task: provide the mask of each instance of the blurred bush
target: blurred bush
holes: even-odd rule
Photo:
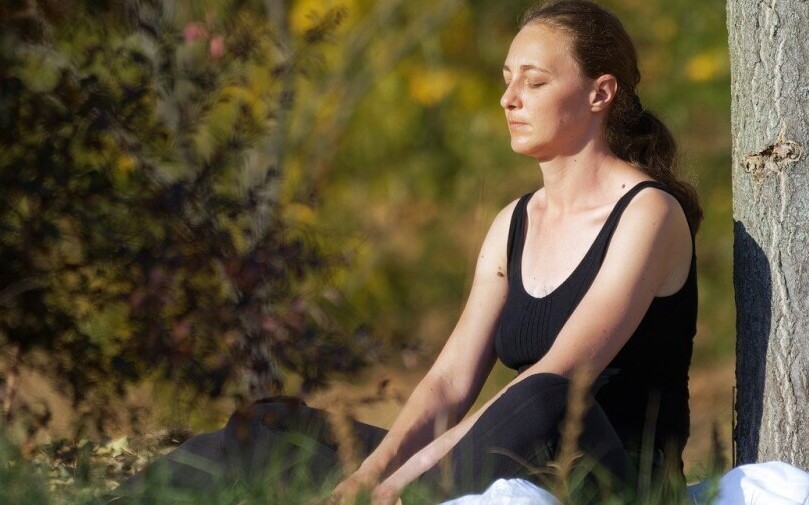
[[[303,391],[321,386],[331,373],[355,371],[376,355],[377,347],[364,328],[330,316],[344,302],[325,282],[343,259],[322,247],[299,216],[308,204],[282,194],[287,148],[283,141],[288,113],[296,100],[296,90],[322,45],[345,17],[344,9],[322,9],[299,34],[288,31],[288,11],[254,2],[5,2],[2,8],[0,138],[0,347],[4,351],[3,400],[5,417],[28,414],[27,422],[47,423],[49,416],[13,400],[20,368],[34,369],[54,380],[75,406],[92,399],[85,420],[104,431],[113,395],[123,395],[126,386],[146,377],[175,385],[176,390],[214,398],[227,393],[248,399],[284,391],[284,382],[294,375]],[[321,279],[318,290],[307,289],[311,277]]]

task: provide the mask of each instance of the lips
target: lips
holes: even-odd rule
[[[519,128],[529,126],[528,123],[523,122],[514,120],[508,120],[508,127],[511,129],[515,128]]]

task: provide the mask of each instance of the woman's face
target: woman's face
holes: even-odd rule
[[[583,75],[572,54],[569,37],[562,31],[539,24],[531,24],[524,27],[515,37],[510,47],[503,70],[506,89],[501,99],[501,104],[505,111],[511,138],[511,147],[515,152],[536,158],[541,162],[558,156],[578,152],[586,142],[598,134],[600,121],[591,109],[590,102],[593,92],[593,80]]]

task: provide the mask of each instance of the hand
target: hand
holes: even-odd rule
[[[393,485],[383,482],[375,487],[372,493],[371,500],[371,505],[403,505],[400,496],[400,490],[396,489]]]
[[[358,495],[364,491],[372,490],[378,484],[378,476],[360,469],[342,481],[335,487],[327,501],[328,505],[353,505]]]

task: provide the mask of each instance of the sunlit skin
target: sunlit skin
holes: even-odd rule
[[[433,428],[436,419],[452,411],[458,419],[468,412],[495,362],[494,335],[508,290],[506,249],[510,219],[517,200],[504,207],[494,220],[481,248],[470,293],[459,321],[432,367],[414,390],[387,435],[357,471],[335,487],[330,503],[348,503],[360,489],[371,489],[373,505],[394,505],[404,488],[446,456],[497,398],[513,385],[536,373],[552,373],[570,378],[585,363],[594,375],[603,370],[634,332],[654,297],[675,293],[687,279],[691,256],[691,237],[684,213],[673,197],[659,190],[642,190],[628,205],[613,235],[599,273],[545,355],[507,385],[478,410],[435,438]],[[506,87],[501,100],[514,152],[535,158],[541,168],[543,187],[529,200],[522,282],[529,293],[539,296],[553,290],[579,263],[617,200],[631,187],[650,176],[612,154],[604,137],[603,124],[618,87],[615,77],[605,74],[592,79],[584,75],[572,55],[569,38],[557,29],[535,24],[524,27],[511,44],[503,69]],[[396,460],[401,454],[413,454],[400,467]]]
[[[606,90],[599,90],[596,83],[584,76],[570,54],[568,37],[560,32],[540,25],[529,25],[519,32],[512,43],[503,68],[503,76],[506,88],[500,102],[506,113],[507,124],[511,135],[511,147],[515,152],[536,158],[540,163],[550,161],[559,156],[579,154],[585,144],[599,134],[603,113],[615,88],[615,79],[604,79],[608,85]]]
[[[592,79],[583,74],[572,54],[569,38],[562,30],[535,23],[522,29],[513,40],[503,67],[503,76],[506,87],[500,101],[511,136],[511,147],[515,152],[535,158],[540,165],[544,184],[528,204],[529,228],[526,239],[526,248],[534,253],[523,257],[523,280],[526,291],[534,296],[546,296],[569,276],[589,248],[614,204],[628,188],[649,177],[645,173],[614,155],[606,142],[603,131],[606,115],[618,89],[617,79],[608,74]],[[658,295],[670,294],[679,288],[676,278],[662,287]],[[671,197],[667,205],[677,206]],[[662,194],[657,196],[660,200],[668,198]],[[639,195],[640,200],[649,195]]]

